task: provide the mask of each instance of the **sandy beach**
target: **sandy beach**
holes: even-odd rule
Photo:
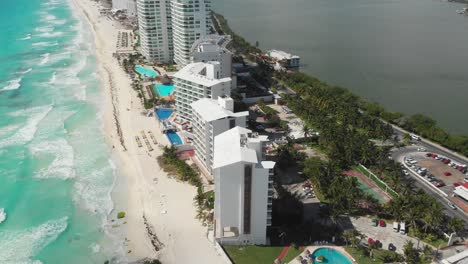
[[[109,142],[118,161],[117,168],[120,175],[114,193],[115,210],[111,219],[115,219],[115,214],[120,211],[126,211],[125,223],[117,221],[123,235],[122,242],[130,260],[136,260],[148,257],[160,259],[164,263],[223,263],[223,260],[207,237],[207,229],[195,218],[196,210],[193,200],[196,193],[196,188],[168,177],[157,164],[156,157],[162,154],[161,145],[155,145],[150,141],[154,151],[149,152],[145,145],[139,149],[134,136],[141,136],[141,131],[145,131],[146,136],[150,130],[155,136],[159,144],[167,145],[169,140],[159,131],[154,117],[147,117],[140,113],[144,110],[136,93],[131,87],[131,82],[129,78],[112,55],[115,51],[117,32],[120,26],[117,22],[99,14],[97,2],[89,0],[71,0],[72,8],[76,9],[89,22],[94,33],[99,75],[101,79],[105,99],[103,103],[104,111],[105,132]]]

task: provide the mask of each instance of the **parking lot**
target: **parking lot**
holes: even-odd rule
[[[355,229],[364,234],[368,238],[372,238],[375,242],[375,240],[379,240],[382,244],[382,248],[387,249],[389,244],[392,243],[396,248],[396,252],[403,253],[403,247],[409,239],[413,242],[416,247],[418,244],[418,240],[408,236],[394,231],[393,228],[392,223],[386,223],[385,227],[376,226],[372,223],[372,219],[365,217],[358,217],[356,218],[351,218],[351,221]],[[426,243],[419,241],[419,248],[423,247]]]
[[[458,184],[462,184],[468,176],[464,174],[467,170],[462,168],[466,165],[452,162],[451,160],[440,157],[435,154],[424,152],[415,152],[405,157],[405,163],[412,170],[430,182],[448,195],[450,195]]]

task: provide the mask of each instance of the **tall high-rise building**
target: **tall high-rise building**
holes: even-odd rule
[[[235,127],[215,137],[214,148],[214,159],[213,164],[215,188],[215,200],[214,215],[215,237],[221,244],[230,245],[239,245],[254,244],[261,245],[267,243],[266,230],[271,224],[273,185],[273,178],[275,162],[271,161],[265,161],[265,145],[268,136],[259,136],[244,128]]]
[[[171,7],[170,0],[137,0],[137,7],[141,52],[149,61],[163,63],[173,63],[173,44],[171,20]]]
[[[174,46],[174,61],[180,65],[185,65],[190,63],[191,49],[196,40],[209,34],[211,25],[211,0],[171,0],[172,23]]]
[[[176,109],[178,118],[185,121],[191,121],[192,115],[192,108],[190,105],[194,102],[204,98],[219,99],[217,97],[230,96],[231,90],[231,78],[221,78],[221,68],[219,62],[210,62],[204,63],[200,62],[187,65],[175,74],[174,77]]]
[[[207,35],[210,31],[211,23],[211,0],[138,0],[138,5],[137,3],[141,49],[142,54],[149,60],[153,62],[171,63],[174,61],[181,66],[190,63],[190,52],[193,45],[196,40]]]

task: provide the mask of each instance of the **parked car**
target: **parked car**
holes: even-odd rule
[[[453,175],[449,172],[444,172],[444,176],[450,176]]]
[[[452,161],[449,159],[445,159],[441,161],[444,162],[442,163],[448,164]]]
[[[410,137],[414,140],[420,140],[420,137],[414,134],[410,134]]]
[[[396,246],[394,244],[390,243],[389,242],[388,249],[390,251],[396,251]]]
[[[410,173],[406,170],[403,170],[403,174],[406,176],[410,175],[408,174]]]
[[[462,183],[458,182],[456,182],[452,184],[454,185],[452,186],[457,187],[462,185]]]
[[[432,157],[433,154],[431,153],[426,153],[426,157]]]

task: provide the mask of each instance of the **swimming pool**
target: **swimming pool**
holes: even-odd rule
[[[166,134],[168,138],[172,145],[182,145],[182,143],[183,143],[181,139],[178,135],[177,133],[173,132],[167,132]]]
[[[172,109],[164,108],[159,108],[161,109],[156,109],[155,113],[160,120],[165,120],[169,118],[173,112],[173,110]]]
[[[320,248],[316,250],[315,250],[312,255],[312,259],[315,260],[319,256],[323,256],[324,260],[321,262],[316,261],[313,263],[320,263],[341,264],[352,264],[352,262],[344,255],[338,251],[332,248]]]
[[[150,68],[148,68],[138,65],[135,66],[135,71],[142,75],[142,77],[154,77],[158,76],[158,72]]]
[[[157,84],[153,85],[153,87],[154,91],[160,96],[167,97],[165,96],[170,96],[173,92],[175,88],[174,85],[174,84],[167,85],[161,84]]]

